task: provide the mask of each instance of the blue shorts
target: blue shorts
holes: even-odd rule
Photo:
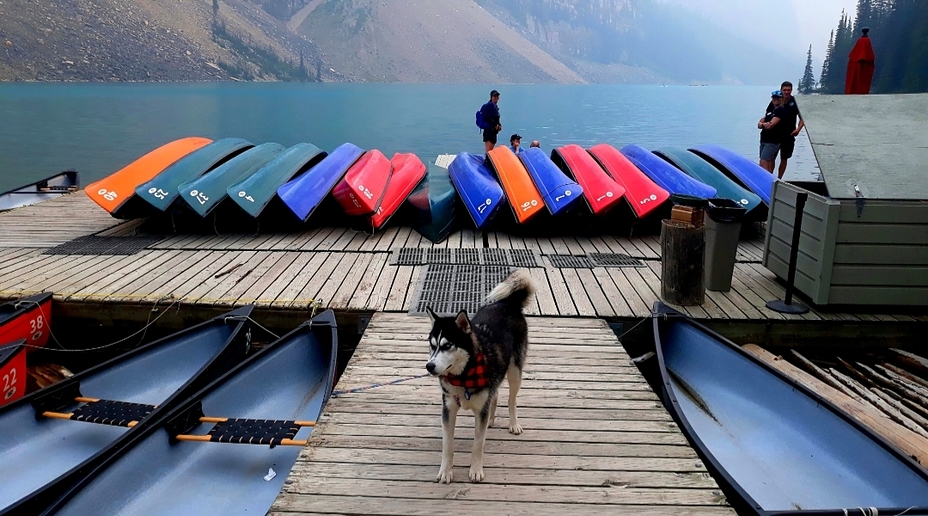
[[[780,145],[776,143],[769,143],[761,142],[759,155],[761,160],[773,162],[776,158]]]

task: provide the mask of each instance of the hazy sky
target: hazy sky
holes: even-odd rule
[[[808,49],[810,43],[813,47],[813,61],[816,67],[816,73],[824,57],[824,53],[827,46],[830,31],[836,28],[840,17],[841,10],[845,9],[853,16],[856,11],[857,0],[790,0],[796,13],[799,25],[799,32],[804,48]]]

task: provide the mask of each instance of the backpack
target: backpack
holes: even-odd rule
[[[489,128],[485,121],[482,110],[483,110],[483,105],[476,113],[476,119],[475,123],[480,129],[484,130]]]

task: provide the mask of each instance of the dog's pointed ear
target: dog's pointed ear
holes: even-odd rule
[[[467,312],[462,310],[463,311],[459,312],[455,319],[455,322],[458,328],[466,334],[471,334],[471,326],[469,318]]]
[[[430,318],[432,323],[436,322],[439,318],[439,317],[431,308],[427,307],[426,308],[427,314],[428,314]]]

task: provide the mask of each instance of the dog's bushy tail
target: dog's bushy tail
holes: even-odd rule
[[[529,298],[535,291],[529,272],[523,269],[518,269],[510,275],[493,289],[486,299],[486,303],[491,303],[500,302],[509,306],[520,309],[526,306]]]

